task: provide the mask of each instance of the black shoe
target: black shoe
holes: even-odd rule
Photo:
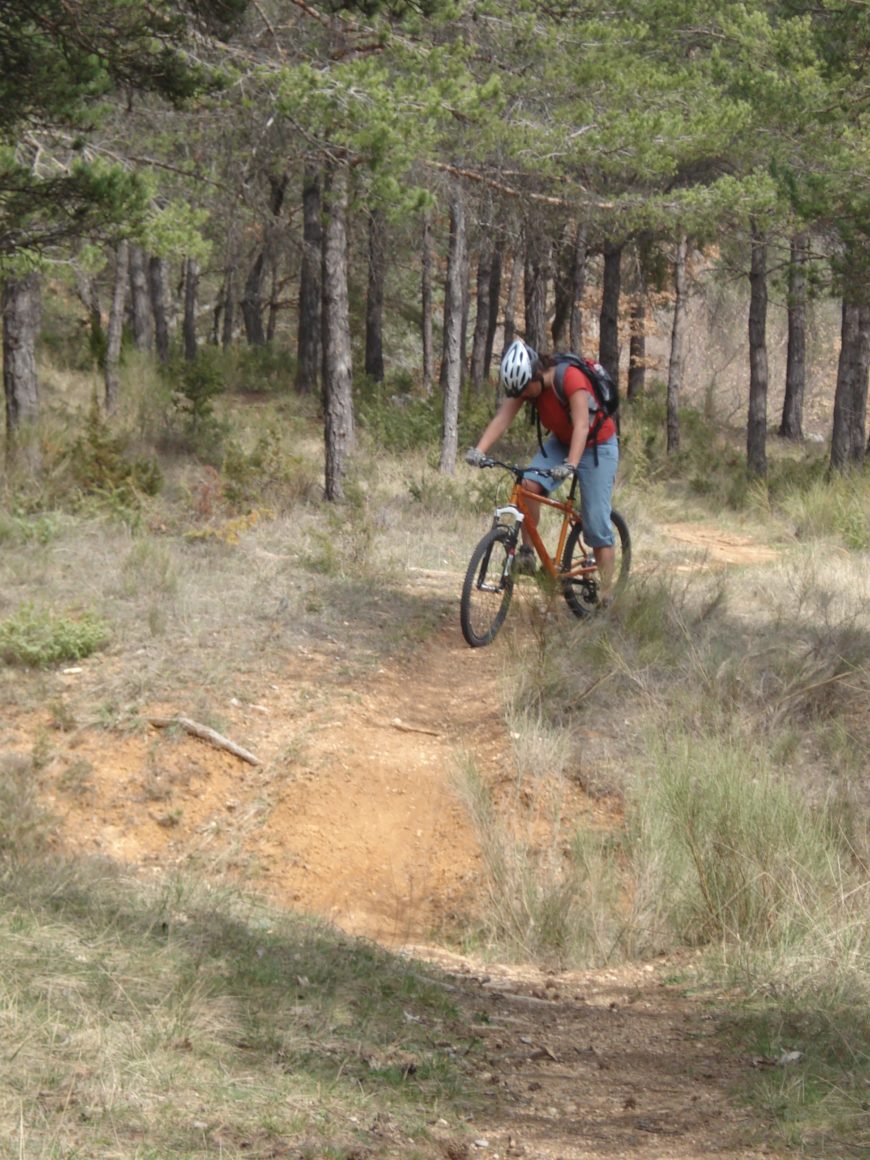
[[[534,549],[527,545],[522,545],[516,552],[514,564],[514,571],[518,574],[534,574],[537,569],[537,563]]]

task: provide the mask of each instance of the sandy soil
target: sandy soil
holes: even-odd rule
[[[133,736],[75,729],[52,736],[52,759],[44,775],[66,842],[86,853],[110,856],[155,874],[189,861],[234,873],[282,906],[326,916],[341,928],[437,963],[450,973],[459,1006],[490,1018],[484,1031],[492,1107],[475,1125],[471,1155],[532,1158],[757,1156],[774,1154],[748,1144],[750,1124],[729,1097],[729,1087],[753,1062],[727,1055],[714,1037],[719,1011],[668,982],[680,971],[671,963],[622,970],[548,976],[532,968],[489,967],[448,952],[446,933],[478,906],[481,859],[478,843],[456,789],[457,756],[465,751],[494,788],[508,777],[510,745],[500,713],[501,648],[468,650],[459,633],[456,606],[447,604],[441,629],[409,656],[370,671],[364,682],[335,684],[329,658],[308,649],[288,658],[286,672],[270,678],[256,703],[225,705],[226,736],[258,760],[256,765],[187,732],[145,724]],[[763,558],[750,542],[679,524],[672,539],[720,564]],[[31,753],[34,735],[49,728],[48,713],[11,723],[12,746]],[[569,809],[608,825],[606,800],[588,798],[575,785]],[[104,663],[98,656],[60,675],[72,697],[85,691],[94,667]],[[460,577],[417,572],[408,583],[458,595]],[[152,716],[186,715],[187,705],[152,705]]]

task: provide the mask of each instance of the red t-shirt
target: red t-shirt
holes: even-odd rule
[[[553,387],[543,390],[536,402],[542,427],[552,432],[565,444],[570,444],[573,427],[569,413],[561,403]],[[570,366],[565,369],[563,383],[566,400],[579,390],[585,391],[589,397],[590,429],[596,422],[596,414],[599,409],[592,385],[586,375],[576,367]],[[602,443],[617,434],[614,419],[608,416],[598,425],[594,438],[594,443]]]

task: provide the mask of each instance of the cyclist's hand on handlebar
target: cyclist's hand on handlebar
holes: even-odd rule
[[[550,476],[554,481],[559,482],[574,477],[576,470],[575,466],[565,461],[564,463],[555,467],[550,470]]]
[[[467,449],[464,457],[467,464],[476,467],[484,467],[488,462],[488,457],[482,451],[475,447]]]

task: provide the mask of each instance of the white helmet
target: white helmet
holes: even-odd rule
[[[518,397],[528,385],[536,373],[540,361],[536,352],[523,341],[516,339],[504,352],[500,366],[500,378],[505,394],[509,397]]]

